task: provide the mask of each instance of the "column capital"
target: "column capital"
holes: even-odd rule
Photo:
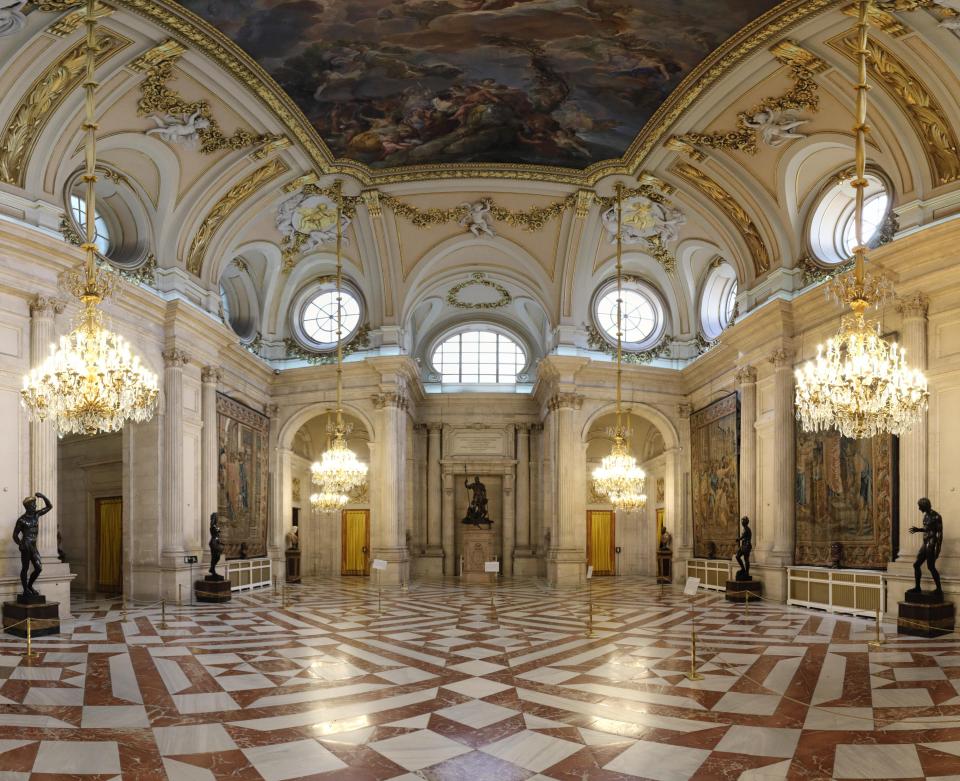
[[[436,422],[433,422],[425,424],[429,432],[434,433],[434,432],[438,433],[442,432],[443,428],[443,424]]]
[[[577,410],[581,409],[585,398],[583,395],[570,392],[563,392],[553,395],[548,402],[548,410],[553,411],[561,409],[568,409]]]
[[[406,395],[401,391],[386,391],[371,396],[371,400],[376,409],[380,409],[394,407],[402,410],[407,408],[409,403]]]
[[[184,351],[177,349],[169,349],[161,353],[166,368],[182,367],[190,362],[190,356]]]
[[[66,302],[60,299],[37,294],[29,301],[29,310],[32,316],[37,315],[43,316],[48,315],[60,314],[65,310]]]
[[[218,367],[210,365],[202,367],[201,372],[201,379],[203,383],[217,384],[222,380],[223,374],[222,370]]]
[[[756,368],[750,365],[747,365],[740,368],[735,375],[737,383],[743,385],[756,383],[758,374]]]
[[[898,312],[906,319],[926,319],[928,314],[929,300],[925,294],[916,292],[900,298],[897,302],[896,307]]]
[[[413,430],[417,432],[427,432],[428,428],[427,424],[421,423],[414,423],[413,426]]]
[[[280,408],[278,404],[267,404],[264,408],[265,413],[268,418],[275,419],[278,417]]]
[[[689,403],[681,403],[677,405],[677,413],[680,418],[686,419],[690,417],[692,413],[692,405]]]
[[[518,432],[529,433],[535,424],[523,422],[513,424],[516,428]]]
[[[792,369],[792,364],[794,357],[794,351],[786,348],[779,348],[769,355],[769,361],[777,370],[785,368]]]

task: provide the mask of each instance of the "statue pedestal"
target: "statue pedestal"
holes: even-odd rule
[[[919,592],[912,590],[905,593],[905,601],[898,602],[898,617],[897,630],[899,634],[928,638],[937,637],[952,632],[955,625],[955,610],[953,602],[943,602],[943,593],[931,592]]]
[[[493,529],[481,529],[470,526],[464,528],[462,535],[463,570],[461,576],[474,579],[489,580],[490,575],[485,572],[485,562],[494,560],[496,553],[495,539]]]
[[[301,551],[298,549],[289,549],[285,551],[286,574],[286,583],[301,583]]]
[[[657,583],[668,584],[672,582],[672,550],[661,548],[657,550]]]
[[[196,602],[213,603],[223,603],[231,601],[231,584],[229,580],[223,579],[215,579],[211,576],[207,576],[204,580],[198,580],[194,582],[194,590]]]
[[[750,580],[727,580],[725,597],[727,601],[738,603],[744,603],[748,598],[752,601],[756,600],[759,601],[762,595],[763,589],[763,583],[752,579]]]
[[[3,628],[6,633],[23,638],[27,638],[27,630],[26,619],[31,619],[31,637],[60,634],[59,607],[59,602],[47,603],[44,596],[25,595],[20,594],[15,601],[4,602],[2,608],[2,618]]]

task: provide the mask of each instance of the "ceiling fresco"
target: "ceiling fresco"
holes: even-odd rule
[[[378,167],[471,162],[552,165],[581,168],[601,160],[620,157],[670,92],[706,56],[745,25],[778,4],[778,0],[181,0],[181,4],[224,32],[259,62],[296,102],[335,155]]]

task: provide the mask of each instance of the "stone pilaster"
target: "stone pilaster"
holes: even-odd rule
[[[279,418],[279,405],[270,404],[265,407],[265,413],[270,420],[269,431],[270,475],[267,546],[274,576],[285,582],[285,535],[292,516],[292,464],[291,451],[280,448],[279,435],[280,431]],[[309,496],[310,490],[309,486],[304,489]]]
[[[773,545],[766,558],[766,564],[783,567],[791,565],[793,561],[795,534],[795,429],[793,351],[782,348],[775,351],[769,359],[774,369],[774,445],[775,461],[774,468],[775,478]]]
[[[405,496],[408,481],[406,452],[406,419],[407,399],[401,390],[378,393],[371,399],[380,416],[377,479],[380,485],[377,517],[373,521],[373,557],[386,560],[390,565],[383,576],[384,582],[397,584],[408,581],[409,559],[405,538],[406,520],[403,516],[406,505]]]
[[[740,396],[740,471],[739,494],[740,515],[749,517],[756,528],[758,521],[756,514],[757,461],[756,450],[756,419],[757,415],[756,392],[757,370],[751,366],[744,366],[735,374]]]
[[[513,576],[513,566],[515,539],[514,484],[514,478],[512,474],[505,474],[503,478],[503,495],[502,499],[503,515],[502,542],[501,569],[502,574],[506,576]]]
[[[688,403],[679,403],[677,407],[677,425],[680,442],[680,450],[667,451],[665,461],[665,523],[668,529],[672,529],[675,541],[674,558],[681,561],[693,557],[694,543],[692,516],[686,498],[689,494],[690,434],[690,419],[693,407]],[[675,573],[679,576],[683,567],[674,567]]]
[[[189,356],[181,349],[169,349],[162,353],[164,364],[164,399],[163,460],[163,505],[162,550],[164,557],[178,558],[184,551],[183,453],[184,433],[183,398],[183,368],[190,360]]]
[[[207,544],[207,531],[210,515],[218,510],[218,436],[217,413],[217,387],[222,378],[222,372],[218,367],[206,366],[201,371],[201,414],[202,420],[201,449],[201,545]]]
[[[584,524],[584,501],[578,501],[578,494],[582,498],[584,487],[582,448],[574,423],[577,411],[581,409],[584,399],[582,395],[566,392],[553,395],[548,404],[549,415],[555,418],[556,441],[552,442],[554,467],[556,475],[556,496],[555,500],[556,534],[552,537],[547,566],[548,581],[554,585],[578,584],[584,579],[585,548],[578,544],[577,524]]]
[[[531,545],[530,526],[530,424],[518,424],[517,429],[517,455],[515,492],[516,500],[516,528],[515,547],[524,551],[529,551]]]
[[[443,559],[443,575],[450,576],[457,574],[455,533],[456,529],[454,514],[455,510],[454,499],[454,477],[452,473],[444,471],[442,481],[443,492],[442,499],[442,537]]]
[[[428,552],[435,554],[444,549],[442,534],[442,521],[443,517],[441,504],[442,500],[441,441],[442,424],[432,422],[428,427],[427,462],[427,524],[426,545]]]
[[[56,426],[50,419],[43,422],[30,422],[30,494],[40,491],[51,499],[55,508],[40,521],[38,547],[47,572],[47,562],[53,564],[57,562],[58,502],[58,458]],[[51,345],[56,342],[55,315],[62,313],[65,306],[62,301],[38,294],[30,303],[31,324],[30,335],[30,365],[37,366],[48,357]]]

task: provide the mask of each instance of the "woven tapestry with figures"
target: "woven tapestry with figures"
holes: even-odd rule
[[[219,393],[217,403],[219,465],[218,470],[218,509],[222,540],[226,558],[239,557],[241,543],[246,543],[246,557],[266,556],[267,534],[269,418]]]
[[[804,432],[798,428],[796,439],[796,519],[795,562],[799,565],[832,565],[838,553],[843,566],[861,568],[884,568],[891,557],[892,536],[897,509],[893,494],[896,477],[896,441],[890,434],[858,440],[844,438],[836,431],[813,433]],[[842,549],[831,552],[833,543],[839,543]]]
[[[734,393],[713,403],[691,415],[691,467],[692,511],[694,534],[694,556],[701,557],[731,558],[736,547],[735,540],[739,533],[739,406],[738,395]]]

